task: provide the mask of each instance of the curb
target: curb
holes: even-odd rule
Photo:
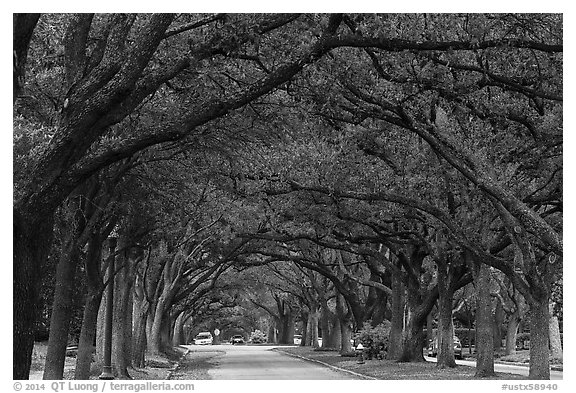
[[[517,366],[522,367],[529,368],[529,363],[516,362],[508,361],[503,361],[498,359],[494,359],[494,364],[504,365],[511,366]],[[550,368],[551,371],[563,372],[563,365],[551,365]],[[462,359],[462,360],[471,361],[476,361],[476,358],[472,357],[467,357]]]
[[[363,374],[359,373],[349,370],[335,366],[318,360],[286,352],[275,347],[274,350],[283,354],[297,358],[307,361],[319,364],[332,369],[366,379],[373,380],[377,380],[379,379]]]
[[[520,366],[525,367],[529,367],[529,363],[512,362],[500,361],[495,361],[495,364],[510,365]],[[563,372],[563,366],[557,365],[551,365],[550,368],[552,371],[556,371]]]
[[[504,361],[496,359],[494,359],[494,364],[506,365],[511,366],[517,366],[522,367],[529,368],[529,363],[515,362]],[[563,365],[551,365],[550,368],[551,371],[563,372]],[[465,358],[462,360],[470,360],[468,361],[476,360],[476,358]]]

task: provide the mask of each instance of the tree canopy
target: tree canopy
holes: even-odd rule
[[[411,308],[410,332],[398,359],[421,359],[422,328],[433,307],[452,314],[452,298],[459,289],[482,276],[482,266],[499,270],[528,303],[534,328],[547,324],[550,297],[562,301],[555,283],[562,277],[563,235],[563,63],[562,14],[15,14],[14,19],[14,336],[15,377],[27,377],[37,314],[28,306],[37,302],[50,253],[63,254],[62,227],[77,224],[78,233],[68,239],[80,252],[78,261],[87,261],[91,244],[100,249],[111,232],[125,248],[135,250],[121,260],[142,308],[154,321],[149,343],[157,352],[166,341],[161,332],[192,319],[211,329],[209,315],[237,327],[240,310],[233,305],[243,294],[281,324],[295,317],[313,326],[319,309],[339,320],[345,345],[349,326],[389,319],[395,335],[399,301]],[[545,340],[536,334],[531,377],[547,378],[547,361],[540,352]],[[74,196],[83,201],[84,219],[65,214]],[[270,292],[265,300],[258,282],[264,277]],[[256,280],[253,288],[241,288],[241,279]],[[262,316],[250,315],[250,328]],[[325,332],[337,330],[325,321]],[[285,328],[282,340],[287,340],[291,329]],[[105,270],[98,260],[94,272]],[[447,316],[439,326],[448,330]]]

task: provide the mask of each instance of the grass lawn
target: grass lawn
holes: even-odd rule
[[[32,354],[32,359],[29,379],[36,379],[34,380],[42,379],[43,375],[46,356],[48,346],[48,342],[35,342]],[[64,379],[74,379],[74,370],[76,359],[68,356],[67,355],[65,359],[64,372]]]
[[[134,380],[163,380],[167,379],[170,371],[185,351],[183,348],[175,348],[164,356],[154,355],[155,356],[147,355],[145,368],[137,368],[129,367],[128,372]],[[47,342],[36,342],[34,346],[32,357],[31,370],[29,379],[34,380],[42,379],[47,349]],[[74,374],[76,358],[72,356],[66,356],[64,370],[64,379],[74,379]],[[98,379],[102,369],[101,364],[93,362],[91,366],[91,372],[90,379]]]
[[[400,363],[388,360],[371,360],[367,361],[363,364],[359,364],[356,358],[350,357],[341,357],[336,351],[315,351],[311,348],[307,347],[293,347],[291,348],[282,348],[279,350],[289,353],[320,361],[337,367],[373,377],[377,379],[408,380],[451,380],[474,379],[475,368],[466,366],[458,366],[452,369],[440,369],[436,367],[435,363],[426,362],[410,363]],[[497,373],[496,376],[488,379],[527,379],[519,375],[503,373]]]

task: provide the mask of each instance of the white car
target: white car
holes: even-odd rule
[[[195,337],[194,342],[195,345],[212,345],[213,341],[212,333],[208,332],[201,332]]]

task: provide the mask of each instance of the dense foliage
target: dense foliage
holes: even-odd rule
[[[228,329],[228,333],[265,329],[268,339],[288,343],[297,328],[307,345],[317,345],[320,331],[323,342],[349,353],[353,330],[395,359],[422,360],[423,328],[431,314],[433,325],[447,337],[454,319],[470,328],[493,297],[496,323],[516,332],[521,319],[541,333],[532,335],[532,378],[547,378],[548,304],[562,320],[563,192],[563,68],[562,15],[551,14],[87,14],[23,14],[14,16],[14,218],[15,377],[27,378],[34,327],[39,319],[32,305],[41,304],[44,327],[55,304],[85,288],[86,304],[73,303],[74,315],[57,317],[73,321],[72,335],[86,328],[90,301],[101,302],[108,259],[117,257],[124,283],[124,309],[134,305],[134,334],[125,331],[126,339],[143,340],[154,353],[198,330]],[[55,295],[57,265],[87,284]],[[474,291],[466,288],[490,265],[490,284]],[[117,250],[104,251],[106,238],[118,239]],[[143,362],[143,354],[134,354],[133,363]],[[454,365],[441,356],[438,365]]]

